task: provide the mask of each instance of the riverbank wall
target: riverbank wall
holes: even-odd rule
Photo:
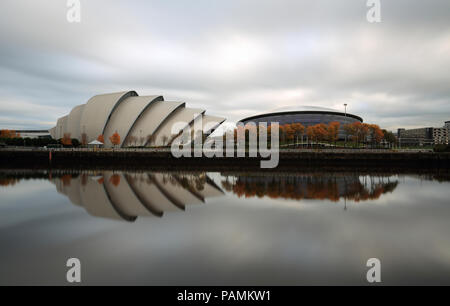
[[[117,169],[177,169],[200,170],[204,169],[231,170],[250,169],[255,170],[260,169],[261,158],[241,157],[242,158],[221,157],[209,158],[205,157],[177,158],[173,157],[170,150],[159,150],[121,149],[117,150],[65,149],[54,150],[34,149],[26,150],[0,149],[0,168],[30,168],[34,169],[57,168],[86,168]],[[367,168],[406,168],[439,169],[450,168],[450,153],[418,152],[402,152],[383,150],[341,150],[337,151],[329,150],[281,150],[279,156],[279,165],[274,169],[296,169],[322,167]]]

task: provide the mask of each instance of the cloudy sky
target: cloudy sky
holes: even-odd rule
[[[95,94],[134,89],[141,95],[160,94],[167,100],[183,100],[190,106],[207,108],[209,114],[221,115],[233,121],[258,113],[283,107],[314,106],[343,110],[342,103],[349,103],[348,111],[361,116],[367,121],[393,130],[399,127],[440,126],[450,118],[450,0],[381,0],[381,23],[368,23],[366,17],[367,11],[366,0],[311,0],[307,1],[261,0],[189,0],[131,1],[81,0],[81,23],[69,23],[66,17],[68,9],[66,0],[0,0],[0,128],[48,128],[54,125],[57,117],[67,114],[73,106],[84,103]]]

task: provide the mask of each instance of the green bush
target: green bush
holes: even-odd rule
[[[435,153],[436,152],[450,152],[450,147],[449,145],[441,144],[437,144],[439,145],[435,145],[433,149]]]
[[[50,144],[57,144],[57,141],[53,139],[49,138],[0,138],[0,143],[4,143],[5,145],[12,146],[27,146],[40,147],[47,146]]]

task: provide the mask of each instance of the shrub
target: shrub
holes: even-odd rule
[[[433,149],[434,152],[450,152],[450,147],[449,145],[441,144],[437,144],[439,145],[435,145]]]

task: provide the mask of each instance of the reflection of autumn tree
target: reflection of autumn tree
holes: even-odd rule
[[[81,184],[82,186],[86,186],[88,181],[88,175],[84,173],[81,175]]]
[[[231,182],[230,181],[228,175],[225,180],[221,182],[222,187],[226,190],[226,191],[231,192],[233,187],[233,183]]]
[[[227,191],[231,191],[239,197],[263,197],[291,199],[299,200],[302,199],[315,199],[337,201],[341,198],[350,199],[356,201],[361,201],[377,199],[383,194],[387,192],[392,192],[396,187],[398,182],[371,181],[370,186],[361,183],[358,175],[340,176],[334,176],[312,175],[289,176],[238,176],[234,182],[230,181],[228,176],[226,180],[222,181],[222,185]]]
[[[117,187],[120,183],[120,175],[116,174],[115,174],[111,176],[109,182],[113,185]]]
[[[192,191],[199,191],[203,190],[206,182],[206,176],[203,172],[202,174],[170,174],[168,179],[169,179],[172,184],[181,186],[185,189]]]
[[[36,179],[40,179],[57,180],[61,181],[63,186],[69,186],[72,179],[76,178],[80,175],[76,173],[67,173],[62,171],[60,172],[52,173],[51,171],[47,173],[43,172],[31,172],[33,173],[27,172],[24,173],[20,172],[14,172],[10,174],[4,173],[0,173],[0,186],[11,186],[23,180]]]
[[[63,186],[70,186],[71,181],[72,177],[72,175],[68,174],[66,174],[60,177],[61,182],[62,180]]]
[[[18,183],[19,180],[14,178],[0,178],[0,186],[13,186],[17,183]]]

